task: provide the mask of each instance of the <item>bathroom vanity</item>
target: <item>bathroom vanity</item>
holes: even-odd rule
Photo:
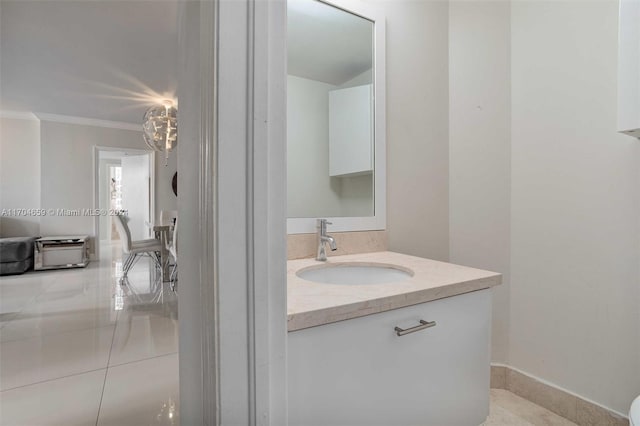
[[[288,372],[289,424],[293,426],[387,425],[479,425],[487,418],[489,406],[491,296],[490,287],[500,284],[501,274],[390,252],[335,256],[325,263],[307,259],[288,261]],[[322,282],[323,275],[307,275],[307,271],[317,268],[364,267],[368,265],[404,271],[407,277],[394,281],[373,284],[349,280],[336,284],[308,281],[299,274]]]
[[[288,414],[290,426],[476,426],[484,422],[489,410],[491,287],[500,284],[500,274],[389,252],[330,257],[325,263],[311,259],[288,261]],[[289,235],[317,233],[317,259],[326,259],[325,243],[334,251],[337,242],[327,232],[379,231],[386,229],[385,17],[375,5],[355,0],[292,0],[287,2],[288,61],[287,66],[287,226]]]

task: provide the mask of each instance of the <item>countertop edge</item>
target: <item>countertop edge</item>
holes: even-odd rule
[[[502,284],[502,274],[496,274],[481,278],[458,282],[433,288],[429,288],[407,293],[399,294],[342,305],[333,306],[316,310],[287,314],[287,331],[292,332],[323,325],[388,311],[472,292],[487,289]]]

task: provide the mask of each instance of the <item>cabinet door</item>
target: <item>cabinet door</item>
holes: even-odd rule
[[[490,319],[491,301],[489,289],[359,318],[293,332],[288,334],[288,364],[289,426],[370,426],[374,425],[395,426],[476,426],[485,421],[489,410],[490,340]],[[419,320],[436,321],[436,326],[399,337],[393,327],[408,328],[419,324]]]
[[[618,67],[618,130],[629,135],[640,138],[640,2],[633,0],[621,0],[619,4]]]
[[[362,174],[373,170],[372,91],[372,84],[343,89],[329,91],[329,160],[330,176],[345,176]]]

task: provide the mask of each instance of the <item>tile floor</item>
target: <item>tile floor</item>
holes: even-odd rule
[[[122,265],[118,248],[114,246],[110,257],[100,262],[92,262],[86,269],[33,272],[22,276],[0,277],[0,426],[85,425],[106,426],[179,425],[177,298],[168,288],[155,286],[148,262],[140,261],[130,273],[129,286],[123,287],[117,285]],[[507,391],[493,389],[491,393],[490,415],[484,426],[569,426],[574,424]]]
[[[490,414],[483,426],[577,426],[576,424],[508,391],[499,389],[491,389],[491,397]]]
[[[166,286],[158,286],[148,262],[141,260],[129,274],[128,286],[118,285],[122,265],[119,247],[105,247],[103,253],[111,253],[102,262],[93,262],[85,269],[33,272],[18,276],[0,277],[0,425],[12,426],[69,425],[179,425],[178,382],[178,343],[177,298]]]

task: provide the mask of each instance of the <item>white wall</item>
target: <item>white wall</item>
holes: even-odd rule
[[[76,209],[93,208],[93,146],[99,146],[140,149],[146,148],[141,132],[110,128],[71,124],[46,121],[41,121],[41,207],[45,209],[53,208]],[[42,235],[57,235],[80,234],[94,235],[94,217],[81,217],[47,216],[42,218],[40,231]],[[171,191],[171,177],[175,171],[176,154],[172,153],[170,166],[165,167],[163,154],[156,154],[156,210],[165,209],[176,209],[176,198]]]
[[[553,2],[523,1],[512,3],[511,41],[512,45],[512,228],[510,364],[622,413],[627,411],[632,399],[640,393],[640,241],[638,237],[640,232],[640,144],[637,140],[616,133],[617,49],[617,1],[557,1]]]
[[[0,118],[0,209],[40,209],[40,122],[35,119],[22,119]],[[0,218],[0,237],[23,236],[39,236],[40,230],[40,218],[36,216],[6,216]]]
[[[449,144],[450,166],[449,173],[450,262],[496,271],[503,273],[503,285],[492,288],[493,300],[492,361],[505,363],[508,359],[510,240],[510,76],[510,2],[475,0],[451,2],[449,12]]]
[[[357,176],[343,177],[336,177],[331,179],[337,182],[336,188],[340,199],[340,216],[347,217],[364,217],[373,216],[374,210],[374,175],[370,173]]]
[[[444,1],[407,1],[365,0],[380,8],[386,16],[387,154],[387,223],[390,250],[446,261],[449,256],[448,165],[448,3]]]
[[[522,1],[509,4],[496,2],[455,2],[451,4],[451,85],[450,129],[451,133],[451,259],[456,262],[506,272],[506,285],[495,292],[493,358],[620,413],[626,413],[632,399],[640,393],[640,184],[640,145],[637,140],[616,133],[617,71],[617,1]]]
[[[161,210],[177,210],[178,197],[173,193],[172,186],[173,175],[177,172],[177,162],[178,150],[174,149],[170,154],[167,165],[165,165],[165,153],[156,153],[155,180],[155,201],[156,205],[155,214],[155,220],[159,221]],[[178,187],[178,195],[180,190]]]

